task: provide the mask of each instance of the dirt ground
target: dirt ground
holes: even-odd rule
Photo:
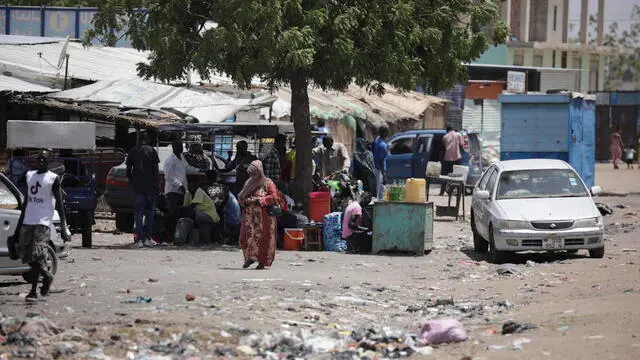
[[[474,359],[640,359],[640,271],[640,196],[597,198],[615,209],[614,215],[604,219],[608,230],[605,259],[591,259],[584,250],[576,254],[519,254],[513,258],[518,273],[512,275],[499,275],[494,266],[472,251],[472,240],[468,221],[437,220],[434,225],[435,247],[431,253],[422,257],[357,255],[322,252],[278,252],[272,268],[262,271],[241,269],[242,257],[238,249],[231,247],[190,249],[171,247],[131,249],[131,234],[94,233],[94,249],[74,248],[69,258],[60,263],[53,295],[32,305],[26,305],[24,300],[28,287],[19,277],[0,278],[0,311],[6,316],[32,317],[39,315],[66,329],[74,327],[82,332],[74,339],[62,339],[52,357],[136,359],[206,358],[254,355],[247,347],[240,347],[252,333],[254,340],[269,332],[335,331],[343,335],[359,328],[395,329],[403,333],[415,332],[431,318],[453,318],[461,320],[470,338],[462,343],[437,346],[410,358]],[[500,335],[502,324],[508,320],[536,325],[535,329],[513,335]],[[177,355],[168,344],[185,338],[185,333],[191,336],[185,351]],[[16,355],[16,346],[0,345],[0,352]],[[137,297],[152,298],[151,303],[125,303]],[[341,356],[315,353],[304,356],[308,358]],[[187,292],[195,296],[195,301],[185,301]],[[111,224],[103,223],[98,226],[108,230]],[[440,306],[435,301],[449,298]],[[72,345],[72,350],[59,350]]]

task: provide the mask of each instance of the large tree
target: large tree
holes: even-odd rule
[[[196,70],[204,79],[216,72],[227,74],[239,87],[249,87],[254,78],[261,78],[272,89],[282,85],[290,86],[292,93],[291,112],[296,134],[297,154],[296,179],[311,179],[311,150],[308,87],[313,86],[325,89],[343,89],[352,83],[368,87],[372,92],[383,93],[385,84],[412,91],[420,84],[432,93],[466,80],[467,70],[463,63],[471,62],[482,54],[491,43],[502,43],[508,35],[506,26],[499,21],[499,8],[494,1],[484,0],[146,0],[106,0],[99,4],[99,12],[94,21],[95,29],[89,36],[107,35],[114,29],[126,28],[134,48],[150,51],[149,64],[138,64],[140,76],[166,81],[182,79],[190,71]],[[311,188],[311,181],[302,181],[296,194],[299,199]]]

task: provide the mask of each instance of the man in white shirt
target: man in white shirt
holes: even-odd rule
[[[46,269],[47,248],[50,237],[50,227],[54,214],[54,209],[58,211],[60,217],[62,229],[62,236],[65,241],[70,241],[70,233],[67,226],[62,198],[60,180],[56,174],[48,170],[50,153],[43,149],[38,155],[38,170],[27,172],[26,179],[27,187],[26,196],[16,232],[19,234],[19,243],[22,256],[22,262],[31,266],[32,288],[25,301],[37,301],[37,286],[41,274],[43,278],[43,284],[40,292],[43,297],[48,295],[54,276]]]
[[[185,194],[188,188],[187,175],[187,163],[183,155],[183,143],[179,140],[175,140],[172,144],[173,153],[165,160],[164,167],[164,180],[165,178],[164,192],[167,203],[168,212],[166,222],[167,229],[171,237],[173,238],[175,231],[176,224],[180,214],[180,209],[183,204]]]

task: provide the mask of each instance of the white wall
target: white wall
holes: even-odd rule
[[[565,9],[565,0],[548,0],[547,35],[547,42],[552,43],[562,43],[563,39],[563,30],[564,14],[569,9]],[[555,31],[553,27],[554,21],[554,8],[557,7],[556,22],[556,26]]]

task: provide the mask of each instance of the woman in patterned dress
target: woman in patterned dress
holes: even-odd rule
[[[277,188],[273,181],[265,176],[261,160],[255,160],[249,166],[246,171],[250,177],[239,194],[239,202],[242,208],[242,219],[240,233],[240,244],[245,260],[243,268],[247,268],[258,261],[256,269],[260,270],[271,265],[275,256],[277,219],[268,214],[267,207],[271,205],[277,204]]]

